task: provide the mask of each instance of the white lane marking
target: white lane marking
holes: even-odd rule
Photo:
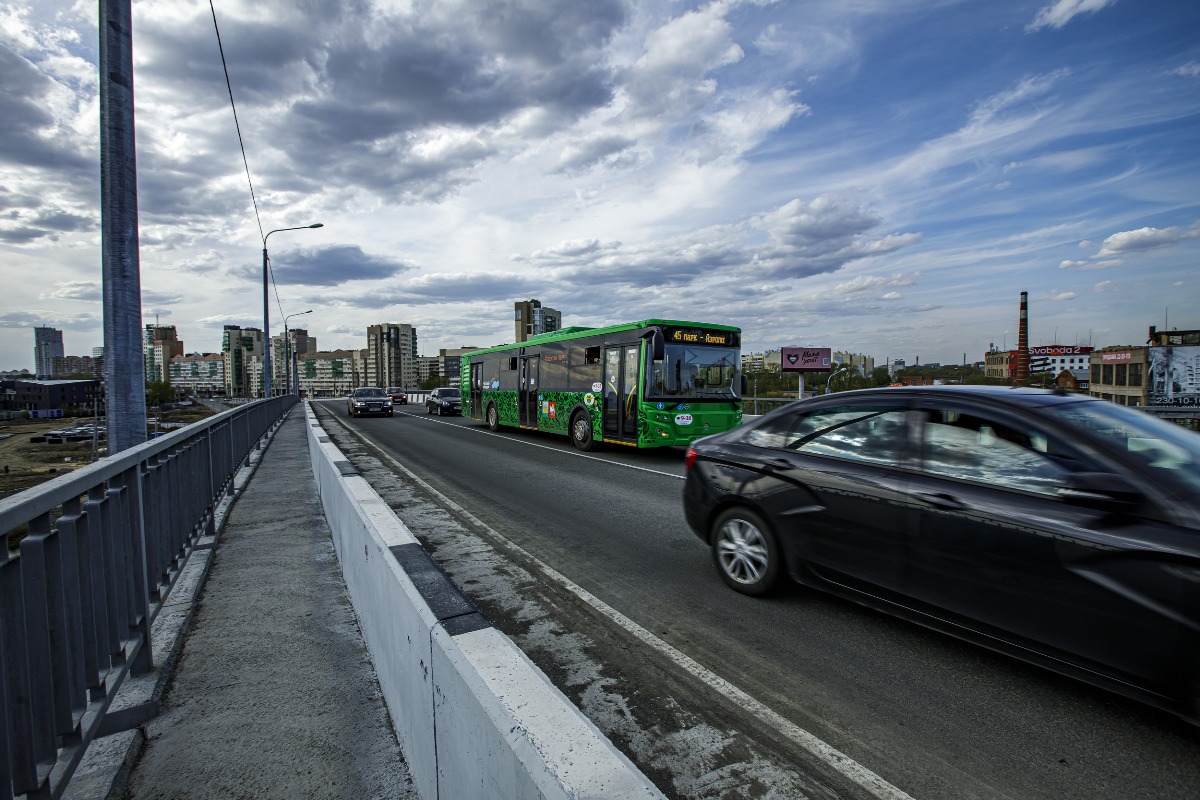
[[[477,428],[460,425],[454,427],[474,433],[497,437],[513,443],[552,451],[558,453],[569,455],[629,469],[685,480],[685,476],[668,473],[644,467],[616,462],[572,450],[567,450],[513,438],[507,435]],[[428,416],[423,416],[405,411],[404,415],[430,423],[453,425],[450,421],[439,419],[429,419]]]
[[[618,625],[695,677],[795,743],[881,800],[914,800],[911,796],[843,753],[792,722],[656,636],[487,525],[422,479],[373,442],[363,437],[358,437],[390,463],[447,506],[470,521],[489,536],[527,559],[546,575]],[[334,415],[339,425],[350,433],[350,428]]]

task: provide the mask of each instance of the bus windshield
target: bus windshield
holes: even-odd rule
[[[734,399],[738,397],[737,377],[739,373],[739,350],[735,348],[698,347],[668,343],[665,348],[663,361],[650,360],[647,371],[647,398],[667,397],[672,399],[689,398],[717,398]]]

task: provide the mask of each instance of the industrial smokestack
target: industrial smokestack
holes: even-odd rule
[[[1023,291],[1020,296],[1020,313],[1017,350],[1017,365],[1015,378],[1018,383],[1028,380],[1030,363],[1028,340],[1028,293]]]

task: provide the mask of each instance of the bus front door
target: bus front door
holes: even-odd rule
[[[538,395],[537,391],[538,381],[539,362],[540,356],[520,356],[519,373],[518,407],[519,413],[519,425],[523,427],[536,428],[538,423]]]
[[[472,363],[470,366],[470,416],[474,419],[483,419],[482,402],[482,363]]]
[[[603,439],[610,440],[637,442],[637,416],[638,406],[637,397],[640,344],[635,344],[612,346],[605,349],[605,375],[603,421]]]

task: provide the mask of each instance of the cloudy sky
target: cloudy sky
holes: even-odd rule
[[[324,228],[275,234],[269,242],[277,295],[271,299],[273,331],[285,314],[314,309],[299,320],[325,349],[363,347],[368,324],[403,321],[417,327],[421,352],[513,340],[513,302],[534,297],[563,313],[565,325],[595,325],[656,316],[739,325],[748,351],[807,344],[920,362],[979,360],[990,344],[1015,346],[1020,291],[1030,292],[1031,344],[1141,344],[1149,324],[1200,329],[1200,5],[1193,0],[717,0],[214,0],[258,207],[252,205],[208,2],[201,0],[133,1],[143,321],[176,325],[188,351],[218,351],[222,325],[262,326],[261,231],[321,222]],[[68,354],[88,355],[102,340],[96,1],[0,0],[0,243],[5,293],[0,309],[0,369],[32,368],[34,325],[62,328]]]

